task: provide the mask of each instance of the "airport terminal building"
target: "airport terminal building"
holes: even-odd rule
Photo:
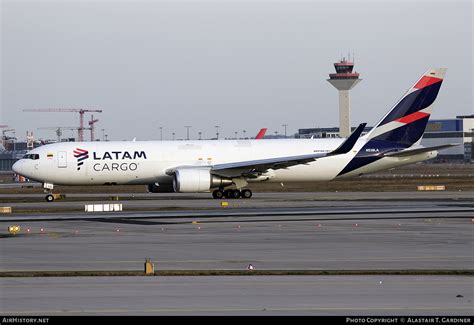
[[[474,135],[474,115],[467,116],[458,116],[454,119],[431,120],[428,124],[421,144],[427,146],[432,146],[453,143],[459,143],[459,146],[449,148],[441,151],[437,159],[450,161],[453,160],[470,162],[474,162],[474,154],[473,147],[474,143],[473,139]]]

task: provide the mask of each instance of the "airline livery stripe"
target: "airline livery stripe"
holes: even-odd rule
[[[442,82],[438,82],[429,86],[426,86],[422,89],[418,89],[414,92],[410,93],[403,98],[392,110],[383,120],[378,126],[379,127],[385,124],[392,122],[416,112],[423,110],[432,105],[436,98],[440,88]]]
[[[411,123],[425,117],[431,115],[426,113],[418,111],[398,119],[396,121],[407,124]]]
[[[423,76],[421,80],[419,80],[415,86],[412,88],[415,88],[420,89],[428,86],[438,82],[442,81],[442,79],[433,77],[425,76]]]
[[[86,152],[88,151],[83,149],[77,148],[76,149],[77,151],[82,152]]]

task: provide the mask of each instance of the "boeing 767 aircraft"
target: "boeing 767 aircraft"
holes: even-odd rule
[[[352,177],[427,160],[437,156],[438,150],[455,145],[451,144],[424,148],[420,142],[447,69],[435,68],[424,73],[385,116],[364,136],[360,136],[366,124],[362,124],[346,139],[299,139],[253,140],[167,141],[68,142],[51,144],[33,149],[13,165],[13,171],[32,180],[41,182],[47,193],[46,201],[54,201],[52,191],[55,185],[66,185],[143,184],[148,186],[148,190],[155,193],[174,192],[182,193],[199,192],[212,192],[214,198],[251,198],[252,192],[247,186],[253,182],[303,182],[328,181],[342,177]]]

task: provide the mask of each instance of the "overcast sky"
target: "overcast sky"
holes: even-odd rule
[[[364,122],[374,125],[423,72],[432,67],[447,67],[448,71],[436,104],[433,118],[450,118],[463,114],[473,114],[473,6],[471,1],[241,1],[22,1],[1,0],[1,104],[0,124],[7,124],[16,129],[16,135],[23,139],[27,130],[34,131],[37,138],[55,138],[53,131],[38,130],[37,127],[78,126],[79,120],[77,113],[25,113],[22,109],[67,107],[100,109],[97,137],[102,137],[102,129],[113,139],[159,139],[159,126],[163,127],[163,138],[170,138],[173,131],[178,139],[186,136],[185,124],[191,126],[191,137],[196,138],[199,131],[207,138],[215,135],[215,126],[219,124],[221,134],[228,137],[246,130],[248,135],[255,135],[261,127],[268,127],[271,134],[284,132],[281,124],[288,124],[288,134],[296,132],[298,128],[338,126],[338,93],[326,80],[334,70],[333,63],[349,52],[355,54],[356,69],[364,80],[351,91],[352,125]],[[65,131],[66,136],[73,135],[73,131]]]

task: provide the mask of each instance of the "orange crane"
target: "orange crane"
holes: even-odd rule
[[[91,119],[88,123],[90,127],[90,135],[91,141],[95,141],[94,137],[94,133],[95,129],[94,124],[98,122],[100,120],[98,119],[94,119],[94,117],[95,116],[91,115]]]
[[[80,125],[78,129],[78,137],[81,142],[84,140],[84,113],[87,112],[97,112],[101,113],[103,111],[101,110],[80,109],[78,108],[47,108],[45,109],[25,109],[22,111],[27,112],[78,112],[80,116]]]

